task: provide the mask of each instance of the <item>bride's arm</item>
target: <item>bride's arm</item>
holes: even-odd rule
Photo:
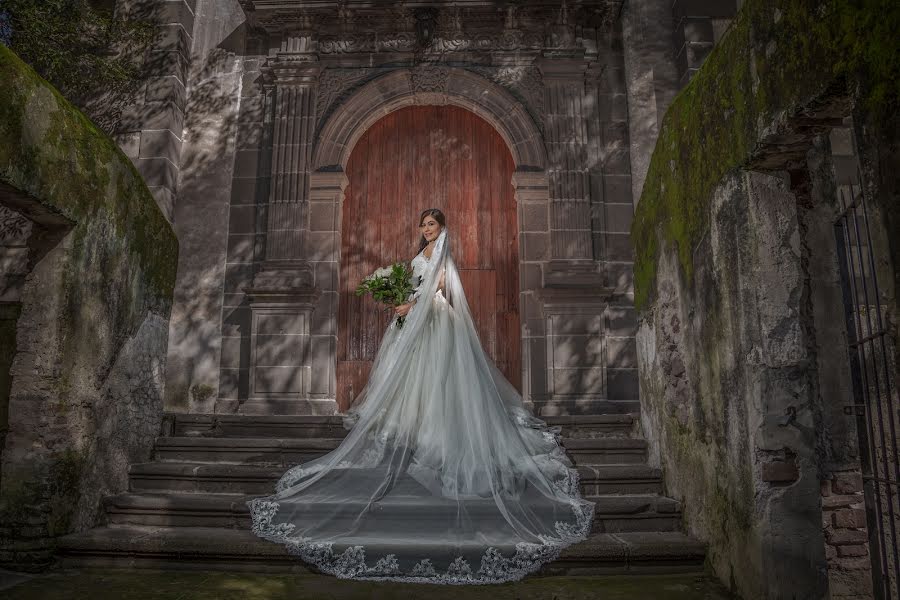
[[[439,281],[437,291],[441,291],[445,296],[445,270],[442,269]],[[419,294],[417,293],[410,304],[410,308],[417,303]]]

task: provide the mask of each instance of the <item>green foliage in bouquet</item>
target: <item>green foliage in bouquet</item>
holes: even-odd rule
[[[407,264],[399,262],[386,267],[380,268],[370,275],[363,279],[356,290],[356,295],[361,296],[367,293],[371,294],[376,301],[395,307],[407,302],[420,281],[413,273]],[[402,316],[397,319],[397,328],[402,328],[404,320]]]

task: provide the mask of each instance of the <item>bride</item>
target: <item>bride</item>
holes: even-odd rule
[[[289,469],[278,481],[274,495],[248,501],[255,534],[286,546],[289,551],[323,571],[342,578],[460,584],[498,583],[517,580],[557,557],[563,548],[588,537],[595,505],[580,496],[577,475],[559,443],[559,430],[530,415],[521,397],[486,355],[479,341],[451,252],[451,241],[442,211],[428,208],[420,217],[421,246],[410,267],[421,282],[407,304],[395,308],[396,314],[407,316],[401,329],[393,318],[385,333],[368,382],[344,418],[348,436],[329,454]]]

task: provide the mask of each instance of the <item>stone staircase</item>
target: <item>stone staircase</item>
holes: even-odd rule
[[[271,493],[279,476],[289,467],[324,454],[335,448],[346,433],[338,416],[166,415],[163,434],[156,442],[153,462],[130,465],[128,492],[104,498],[104,525],[91,530],[63,537],[59,544],[59,555],[65,565],[185,568],[266,571],[307,571],[306,564],[287,554],[281,546],[258,538],[249,531],[250,518],[245,499]],[[659,470],[646,466],[646,442],[634,436],[632,416],[624,415],[545,417],[549,424],[562,426],[565,448],[580,472],[582,493],[597,504],[592,537],[565,550],[559,560],[544,567],[542,574],[588,574],[702,571],[705,546],[680,532],[681,515],[679,503],[663,495]]]

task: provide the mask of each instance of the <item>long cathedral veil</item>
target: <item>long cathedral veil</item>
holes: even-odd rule
[[[417,299],[402,328],[388,326],[367,383],[344,418],[349,432],[338,448],[324,456],[289,469],[279,480],[274,495],[249,501],[255,534],[278,543],[323,571],[343,578],[380,579],[437,583],[496,583],[519,579],[557,557],[562,548],[588,537],[594,505],[580,497],[577,475],[559,443],[559,430],[530,415],[518,393],[482,349],[451,251],[447,227],[443,228],[425,268]],[[438,290],[442,272],[445,290]]]

